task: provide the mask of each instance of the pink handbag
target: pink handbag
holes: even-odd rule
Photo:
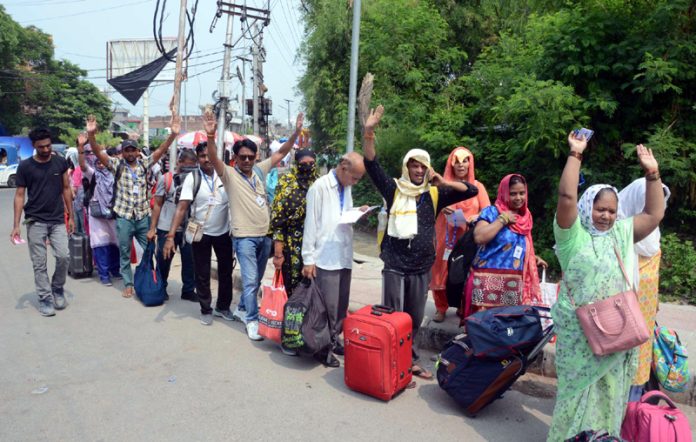
[[[687,442],[692,441],[692,434],[688,420],[684,414],[678,409],[670,398],[660,391],[652,391],[643,395],[638,402],[629,402],[621,430],[621,438],[634,442]],[[667,402],[668,406],[658,406],[660,400]]]
[[[602,300],[590,303],[576,308],[576,315],[587,339],[590,348],[596,356],[605,356],[616,352],[628,350],[647,342],[651,336],[641,311],[639,303],[634,289],[617,294]],[[632,286],[621,259],[618,249],[615,244],[614,250],[626,282]],[[575,307],[575,302],[569,292],[571,302]]]

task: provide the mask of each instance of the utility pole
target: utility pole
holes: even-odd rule
[[[218,84],[218,90],[220,99],[219,114],[218,119],[217,150],[218,158],[224,158],[225,147],[224,144],[224,137],[226,129],[226,118],[229,105],[230,83],[230,67],[231,59],[233,24],[233,15],[229,14],[227,18],[227,25],[224,55],[221,78]]]
[[[261,83],[259,79],[260,73],[259,65],[260,53],[259,46],[255,38],[252,48],[252,53],[253,91],[252,89],[253,97],[253,134],[257,136],[259,135],[259,87]],[[255,26],[254,31],[258,33],[258,26]]]
[[[183,77],[183,60],[185,56],[185,36],[186,20],[187,0],[181,0],[180,7],[178,37],[176,63],[175,72],[174,91],[172,103],[172,112],[179,116],[181,84]],[[169,162],[171,171],[175,167],[177,154],[177,146],[175,142],[170,147],[170,162]]]
[[[142,143],[143,147],[147,146],[149,149],[149,88],[146,88],[143,95],[143,139]]]
[[[287,102],[288,121],[288,128],[291,129],[292,129],[291,116],[291,103],[294,101],[287,99],[285,99],[283,100]]]
[[[242,113],[242,132],[246,132],[246,84],[246,64],[247,62],[251,63],[253,61],[251,59],[239,56],[236,56],[235,59],[241,60],[243,64],[242,71],[240,72],[237,66],[237,75],[239,79],[242,86],[242,107],[241,105]]]
[[[349,84],[348,124],[347,144],[346,148],[347,152],[352,152],[354,148],[354,138],[356,113],[357,75],[359,50],[360,30],[361,6],[361,0],[353,0],[353,17],[352,28],[351,51],[350,77]]]

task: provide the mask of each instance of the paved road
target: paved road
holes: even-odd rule
[[[534,398],[512,391],[475,419],[465,418],[434,382],[419,382],[417,387],[386,403],[352,392],[344,386],[342,369],[325,369],[309,359],[286,357],[268,342],[252,343],[247,339],[240,324],[216,320],[211,328],[199,325],[197,305],[174,298],[164,307],[144,308],[137,301],[122,299],[118,287],[104,288],[95,280],[68,280],[67,291],[70,307],[49,319],[37,314],[31,266],[26,247],[10,245],[12,190],[1,189],[0,202],[0,440],[272,440],[395,440],[544,441],[554,400]],[[169,293],[177,294],[181,286],[175,282]]]

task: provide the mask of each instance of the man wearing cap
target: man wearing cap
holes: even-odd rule
[[[216,130],[216,120],[212,112],[207,111],[203,117],[208,140],[208,155],[225,188],[229,201],[231,233],[233,237],[233,244],[240,267],[242,278],[242,298],[233,314],[235,318],[245,323],[248,337],[252,340],[261,340],[258,330],[258,310],[257,295],[271,250],[271,238],[268,234],[270,222],[270,210],[265,185],[265,176],[288,154],[301,130],[303,122],[303,113],[298,114],[295,131],[279,150],[266,159],[257,164],[256,160],[258,148],[253,141],[246,139],[236,142],[233,147],[235,167],[226,166],[217,155],[215,142]]]
[[[90,115],[87,119],[87,131],[90,145],[102,164],[114,174],[115,188],[113,211],[116,215],[116,223],[119,245],[121,273],[125,287],[122,296],[128,299],[134,295],[133,278],[130,259],[132,242],[134,237],[144,249],[147,244],[147,233],[149,229],[150,217],[149,193],[147,187],[147,170],[158,161],[178,135],[180,127],[178,116],[173,116],[170,125],[170,135],[153,154],[142,158],[138,144],[132,140],[126,140],[121,143],[122,159],[109,157],[102,146],[98,145],[95,138],[97,127],[96,118]]]
[[[447,182],[431,168],[429,152],[419,149],[411,149],[403,159],[401,177],[397,179],[388,176],[376,158],[374,132],[382,117],[384,110],[381,105],[369,115],[364,127],[363,144],[366,171],[386,203],[389,216],[387,230],[381,244],[380,258],[384,261],[382,303],[399,311],[403,311],[411,315],[414,341],[423,319],[429,285],[431,268],[435,260],[434,236],[436,216],[443,208],[477,195],[479,190],[475,185],[462,182]],[[415,364],[418,357],[414,347],[412,374],[425,379],[433,379],[433,374]]]

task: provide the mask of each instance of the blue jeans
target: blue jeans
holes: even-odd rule
[[[191,244],[183,240],[183,232],[176,232],[174,239],[175,245],[179,248],[181,259],[182,294],[189,294],[195,291],[196,287],[193,256]],[[165,289],[167,288],[172,259],[165,259],[163,255],[163,251],[168,231],[157,229],[157,264]]]
[[[131,259],[130,261],[132,243],[133,237],[141,245],[143,249],[147,246],[147,233],[149,229],[150,221],[150,216],[146,216],[140,220],[128,219],[117,216],[116,221],[117,233],[119,245],[121,274],[123,278],[124,287],[133,287],[133,273],[131,267]]]
[[[111,276],[120,276],[119,251],[118,246],[111,244],[103,246],[92,248],[95,263],[101,281],[106,282],[110,280]]]
[[[265,236],[263,237],[257,237],[233,238],[234,248],[240,268],[242,279],[242,296],[238,308],[246,311],[246,317],[247,321],[258,321],[258,312],[257,293],[266,268],[266,265],[270,254],[272,241],[270,237]]]

